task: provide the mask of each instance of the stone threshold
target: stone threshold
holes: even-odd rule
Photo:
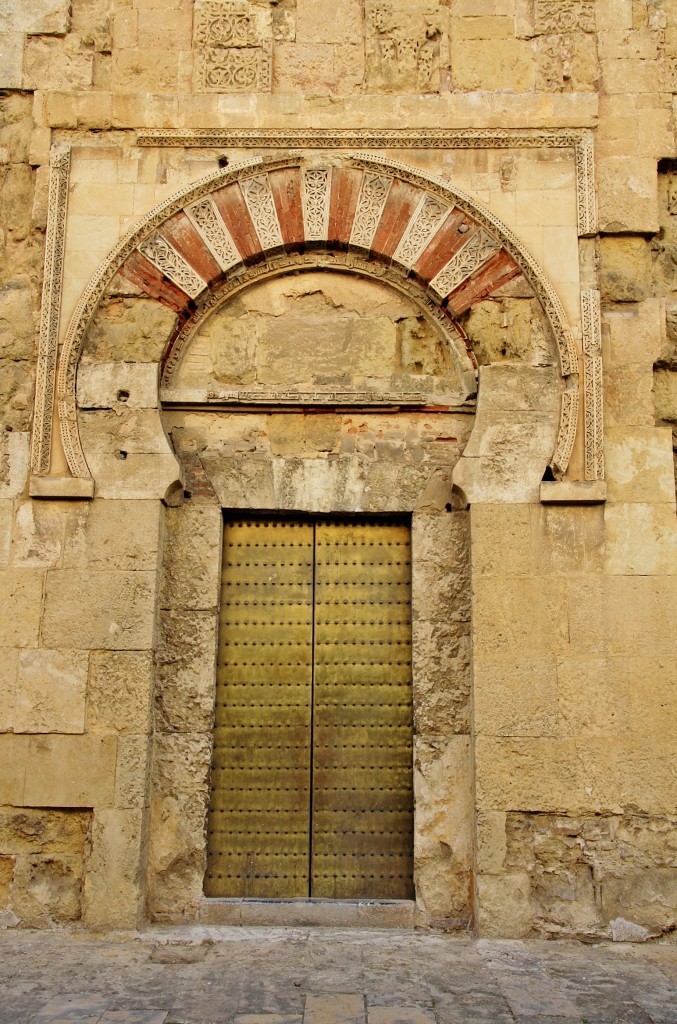
[[[281,926],[286,927],[310,926],[360,928],[388,928],[413,929],[415,924],[416,905],[414,901],[400,900],[342,900],[307,898],[274,899],[225,898],[221,899],[205,899],[200,903],[198,911],[198,923],[209,925]]]

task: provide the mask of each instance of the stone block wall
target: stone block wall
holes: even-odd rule
[[[542,264],[565,310],[582,363],[580,291],[600,292],[606,502],[590,506],[579,501],[585,471],[584,412],[560,504],[541,504],[542,451],[553,444],[561,394],[551,339],[536,296],[513,287],[476,305],[460,318],[479,363],[480,401],[473,433],[448,432],[468,443],[454,476],[465,525],[421,558],[422,599],[444,591],[463,553],[471,582],[415,623],[414,645],[421,660],[418,761],[421,890],[426,916],[495,935],[658,936],[677,925],[674,784],[677,669],[674,635],[677,388],[677,138],[677,4],[670,0],[35,0],[20,0],[0,12],[0,692],[0,921],[11,926],[134,925],[145,918],[186,919],[199,901],[203,802],[211,710],[209,652],[214,641],[216,538],[221,505],[331,509],[353,484],[336,466],[367,460],[373,493],[396,492],[422,525],[452,502],[450,480],[435,479],[420,506],[425,472],[410,474],[401,492],[388,462],[402,440],[391,421],[355,434],[343,418],[263,415],[204,428],[158,408],[157,366],[178,311],[148,298],[127,278],[113,281],[89,329],[78,375],[78,423],[94,480],[94,500],[29,497],[38,354],[50,298],[43,288],[53,154],[72,146],[58,345],[90,277],[127,231],[181,188],[240,159],[280,153],[265,141],[209,139],[209,131],[445,129],[496,135],[463,151],[433,144],[386,153],[463,189],[498,215]],[[510,148],[502,131],[561,132],[576,129],[592,133],[598,222],[578,232],[575,151]],[[252,310],[238,343],[210,365],[219,385],[249,384],[252,331],[269,340],[268,364],[282,366],[264,311]],[[371,357],[374,336],[421,366],[421,337],[401,323],[395,342],[375,317],[355,359]],[[189,140],[140,142],[140,132],[202,131],[202,145]],[[69,476],[56,428],[48,478]],[[407,451],[430,450],[430,438],[409,436]],[[179,503],[176,452],[190,497]],[[288,322],[310,316],[297,295]],[[365,134],[341,153],[371,148]],[[353,490],[353,509],[369,504]],[[164,278],[164,299],[177,294]]]

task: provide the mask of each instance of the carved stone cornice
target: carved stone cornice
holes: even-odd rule
[[[351,150],[408,149],[440,150],[503,149],[574,149],[577,197],[578,232],[581,237],[593,236],[597,230],[597,207],[594,168],[594,135],[592,130],[583,128],[557,129],[451,129],[433,128],[407,129],[382,129],[289,128],[283,129],[166,129],[141,130],[137,134],[137,144],[142,147],[226,148]]]

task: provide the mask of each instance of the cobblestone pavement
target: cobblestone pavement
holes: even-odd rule
[[[193,927],[181,930],[157,928],[137,934],[110,933],[105,935],[61,932],[0,932],[0,1024],[338,1024],[465,1024],[471,1022],[542,1024],[677,1024],[677,945],[578,944],[571,942],[470,940],[432,933],[294,928]]]

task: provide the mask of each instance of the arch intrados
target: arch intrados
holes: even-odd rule
[[[452,292],[445,296],[432,279],[416,273],[416,265],[434,255],[433,266],[447,271],[464,247],[461,242],[445,265],[444,260],[450,251],[439,247],[439,238],[451,223],[456,210],[466,219],[465,232],[477,236],[481,229],[498,244],[496,254],[479,265],[476,281],[466,276],[459,288],[480,283],[494,260],[508,261],[528,281],[544,312],[558,349],[563,377],[577,372],[577,357],[562,305],[543,271],[516,236],[488,210],[445,181],[398,162],[358,154],[338,162],[335,156],[318,163],[318,156],[306,164],[298,153],[284,157],[247,160],[198,180],[157,206],[115,247],[88,284],[69,324],[57,373],[57,397],[64,449],[71,473],[79,477],[90,477],[79,438],[75,397],[77,368],[87,329],[114,275],[128,268],[131,260],[145,259],[139,248],[158,237],[167,246],[160,229],[169,230],[171,218],[186,217],[185,210],[200,200],[217,198],[233,185],[241,200],[248,189],[269,188],[268,206],[277,220],[277,235],[265,243],[258,239],[258,250],[246,254],[240,245],[235,269],[216,275],[226,281],[249,275],[257,260],[269,265],[283,253],[288,259],[295,250],[312,250],[302,254],[317,261],[317,250],[328,246],[328,237],[307,238],[305,208],[303,213],[304,237],[291,242],[281,233],[279,200],[272,196],[271,174],[288,171],[301,177],[326,167],[331,181],[328,220],[335,207],[333,182],[352,174],[354,196],[349,210],[348,237],[341,238],[339,228],[336,249],[374,265],[397,262],[397,253],[353,242],[354,228],[366,182],[385,180],[388,204],[393,186],[409,190],[418,200],[417,208],[407,210],[407,223],[400,240],[417,235],[427,204],[439,204],[445,211],[435,230],[429,231],[422,250],[407,266],[404,260],[405,280],[424,295],[423,302],[453,323]],[[563,415],[567,436],[560,435],[553,463],[560,472],[564,472],[573,443],[574,424]],[[188,289],[183,291],[185,315],[184,323],[192,318],[198,307]],[[154,266],[155,274],[176,291],[176,281]],[[480,286],[477,302],[491,294],[491,280],[483,293]],[[217,281],[202,283],[209,296]],[[253,207],[241,205],[249,217]],[[372,242],[381,222],[378,217]],[[568,390],[577,385],[572,377]],[[263,234],[257,224],[254,233]],[[379,218],[387,207],[381,206]]]

